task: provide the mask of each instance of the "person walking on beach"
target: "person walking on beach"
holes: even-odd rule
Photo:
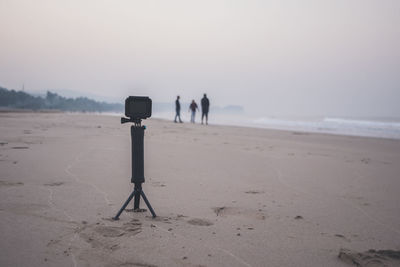
[[[196,100],[192,100],[192,102],[189,107],[189,113],[191,110],[191,123],[195,123],[195,119],[196,109],[198,110],[198,106],[195,101]]]
[[[175,100],[176,115],[174,121],[176,124],[177,122],[177,118],[179,118],[179,122],[182,123],[184,122],[181,120],[180,113],[181,105],[180,107],[180,103],[179,101],[180,97],[178,94],[176,101]]]
[[[203,124],[203,120],[205,116],[206,119],[206,125],[208,125],[208,118],[209,106],[210,104],[209,99],[208,99],[206,94],[205,93],[202,99],[201,98],[202,115],[201,120],[201,124]]]

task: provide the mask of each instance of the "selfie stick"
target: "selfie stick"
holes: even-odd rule
[[[132,175],[131,182],[134,183],[134,189],[117,214],[113,219],[118,220],[120,215],[125,209],[133,197],[134,199],[134,205],[133,212],[141,212],[146,210],[139,208],[140,201],[140,197],[142,197],[153,217],[153,219],[156,215],[142,188],[142,184],[145,180],[144,175],[144,131],[146,127],[141,125],[141,119],[135,119],[121,118],[121,123],[132,122],[135,124],[131,126],[131,130],[132,166]]]

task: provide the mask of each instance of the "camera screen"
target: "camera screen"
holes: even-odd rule
[[[131,114],[145,114],[147,110],[147,103],[142,101],[137,101],[139,102],[134,102],[130,104],[130,109],[129,109]]]

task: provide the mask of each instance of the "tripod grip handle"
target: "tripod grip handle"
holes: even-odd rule
[[[131,182],[134,183],[143,183],[145,182],[144,173],[144,133],[145,127],[131,126],[132,158],[132,175]]]

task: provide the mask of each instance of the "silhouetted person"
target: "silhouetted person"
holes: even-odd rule
[[[195,123],[195,119],[196,109],[198,110],[198,107],[195,101],[196,100],[192,100],[192,102],[189,107],[189,111],[191,111],[191,123]]]
[[[176,115],[174,120],[175,124],[177,122],[177,118],[179,118],[179,122],[182,123],[182,121],[180,116],[180,112],[181,108],[179,100],[180,98],[180,96],[177,96],[177,98],[175,102],[176,111]]]
[[[208,118],[209,106],[210,104],[209,99],[208,99],[206,94],[204,94],[203,98],[201,100],[202,113],[201,122],[203,125],[203,119],[205,116],[206,120],[206,124],[208,125]]]

